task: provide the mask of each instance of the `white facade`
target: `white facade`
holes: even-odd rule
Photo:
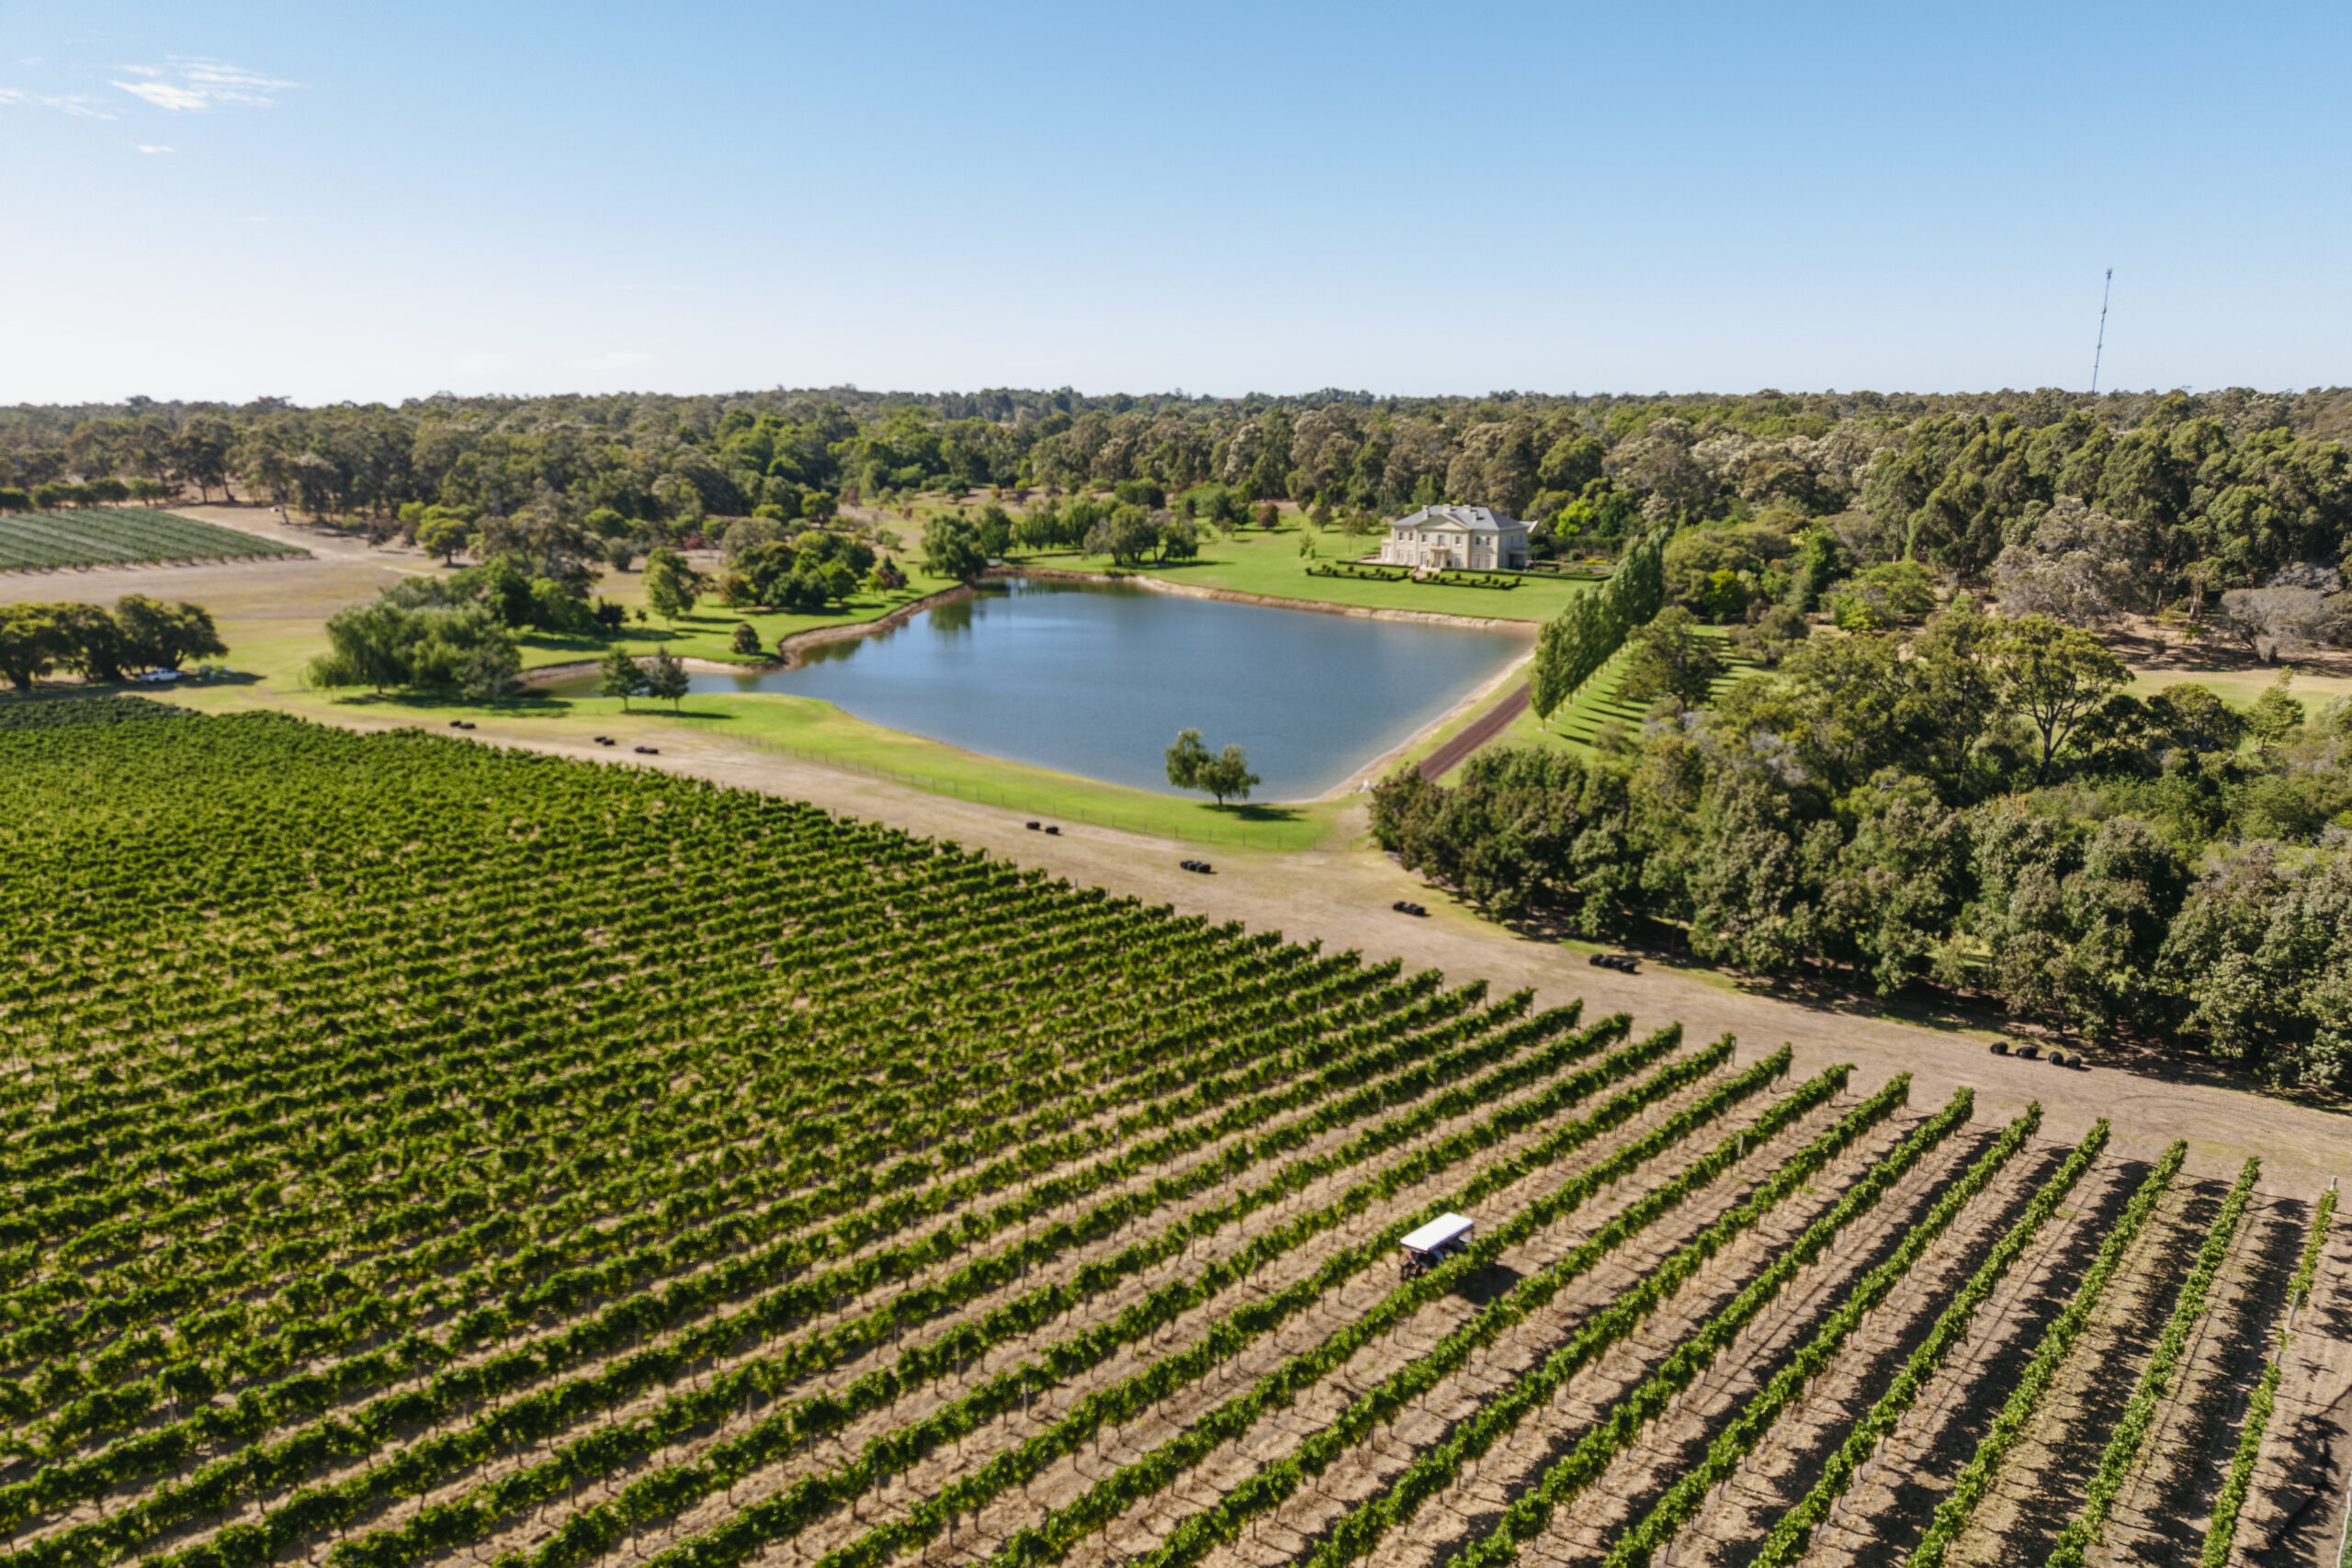
[[[1528,562],[1528,525],[1487,508],[1437,503],[1392,523],[1379,559],[1385,564],[1405,565],[1419,570],[1523,570]]]

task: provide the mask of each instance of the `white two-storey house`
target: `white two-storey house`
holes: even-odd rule
[[[1529,525],[1488,508],[1447,503],[1431,505],[1392,522],[1379,558],[1385,564],[1405,565],[1419,570],[1514,570],[1527,567]]]

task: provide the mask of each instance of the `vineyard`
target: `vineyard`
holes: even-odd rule
[[[301,548],[201,521],[140,507],[95,507],[10,514],[0,512],[0,570],[40,570],[100,565],[296,557],[309,554]]]
[[[0,728],[0,1542],[11,1564],[670,1565],[1437,1563],[1933,1563],[2245,1561],[2312,1492],[2312,1423],[2342,1392],[2324,1347],[2345,1336],[2332,1192],[2268,1192],[2247,1168],[2118,1156],[2103,1122],[2064,1138],[1859,1073],[1465,985],[1109,897],[963,850],[742,791],[408,732],[362,736],[263,715]],[[1475,1222],[1466,1250],[1405,1278],[1399,1240],[1447,1213]]]

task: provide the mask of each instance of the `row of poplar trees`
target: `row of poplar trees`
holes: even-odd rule
[[[1530,678],[1530,703],[1543,722],[1608,661],[1634,630],[1648,623],[1664,605],[1663,540],[1654,535],[1628,549],[1613,573],[1597,592],[1576,596],[1542,631]]]

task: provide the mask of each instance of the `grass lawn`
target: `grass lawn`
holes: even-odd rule
[[[1570,598],[1595,586],[1589,581],[1564,581],[1524,577],[1515,589],[1498,590],[1401,582],[1368,581],[1307,575],[1308,560],[1298,554],[1304,525],[1289,517],[1272,532],[1251,525],[1229,540],[1211,531],[1203,538],[1198,559],[1146,566],[1137,573],[1170,581],[1280,598],[1384,609],[1414,610],[1472,617],[1542,621],[1554,617]],[[1375,535],[1351,538],[1335,530],[1324,530],[1314,539],[1321,563],[1331,564],[1378,552],[1379,541]],[[1109,558],[1048,552],[1012,562],[1084,570],[1111,570]]]
[[[1621,652],[1585,683],[1576,701],[1555,711],[1548,727],[1539,723],[1532,708],[1521,711],[1488,747],[1531,746],[1559,747],[1588,752],[1600,729],[1613,718],[1638,729],[1649,704],[1627,702],[1617,695],[1626,663]],[[1756,672],[1758,666],[1725,653],[1731,670],[1713,683],[1717,694],[1742,677]],[[1697,634],[1721,638],[1728,636],[1729,627],[1701,626],[1692,628]],[[1455,768],[1440,781],[1450,785],[1460,781],[1462,768]],[[1433,745],[1417,753],[1425,756]]]
[[[2249,707],[2277,679],[2281,668],[2233,668],[2205,670],[2135,670],[2127,692],[2143,699],[2173,686],[2190,684],[2202,685],[2233,707]],[[2309,714],[2315,719],[2332,698],[2352,696],[2352,677],[2296,670],[2290,694],[2303,702]]]
[[[910,563],[902,563],[910,578],[907,588],[888,595],[863,592],[839,611],[814,615],[729,609],[707,597],[674,627],[657,618],[639,624],[634,617],[645,602],[641,573],[607,574],[596,588],[598,596],[614,600],[630,612],[631,619],[616,638],[566,637],[527,633],[521,640],[525,668],[530,669],[602,658],[615,640],[640,658],[665,649],[679,656],[755,665],[772,662],[776,643],[796,634],[822,627],[872,623],[920,598],[956,586],[953,580],[930,577]],[[750,623],[761,639],[761,654],[739,655],[731,651],[731,638],[738,622]]]
[[[1162,795],[979,754],[862,720],[824,701],[776,694],[696,694],[673,708],[640,698],[561,697],[526,692],[489,705],[419,694],[259,689],[251,678],[154,693],[164,700],[215,712],[265,705],[331,722],[368,721],[438,728],[459,717],[480,725],[478,739],[561,742],[587,746],[597,734],[614,738],[620,754],[641,743],[673,753],[700,745],[736,746],[852,769],[928,791],[1058,819],[1236,848],[1295,850],[1309,847],[1328,835],[1344,803],[1238,803],[1220,809],[1205,797]]]
[[[984,754],[869,723],[820,700],[775,694],[694,695],[673,713],[638,700],[625,717],[616,699],[572,699],[572,713],[592,717],[598,731],[620,736],[620,726],[662,725],[800,758],[827,761],[955,796],[1057,818],[1198,841],[1261,848],[1304,849],[1325,836],[1341,807],[1337,801],[1302,804],[1239,803],[1220,809],[1205,797],[1167,795],[1100,782]]]

